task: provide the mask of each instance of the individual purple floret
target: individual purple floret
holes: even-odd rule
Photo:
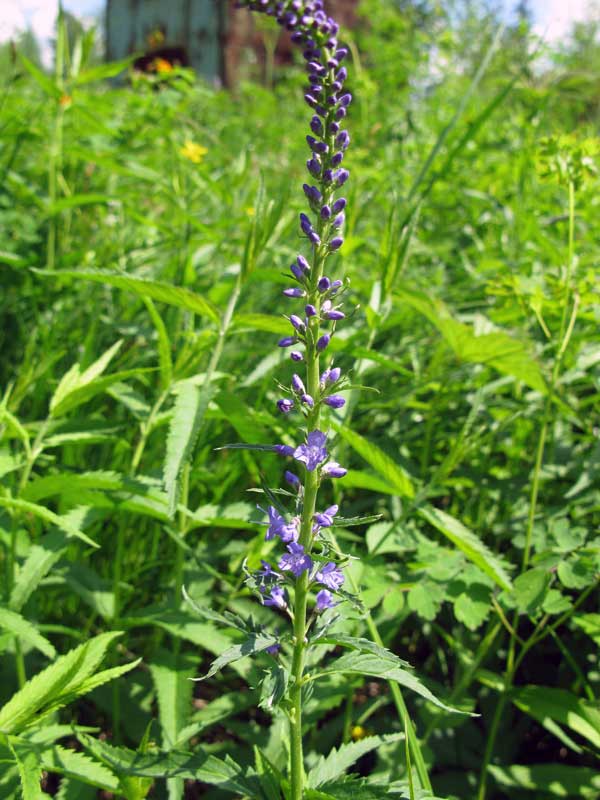
[[[275,585],[267,596],[264,597],[263,601],[265,606],[271,606],[284,610],[287,605],[286,595],[285,591],[281,586]]]
[[[338,395],[330,395],[329,397],[325,398],[323,402],[331,408],[338,409],[344,406],[346,402],[344,398]]]
[[[279,340],[278,345],[279,347],[284,348],[288,347],[296,343],[297,343],[298,339],[295,337],[283,337],[283,338]]]
[[[271,540],[277,536],[285,543],[298,540],[298,531],[297,522],[287,523],[285,519],[273,506],[269,506],[267,510],[269,521],[269,525],[265,537],[267,541]]]
[[[328,455],[325,445],[328,437],[320,431],[311,431],[308,435],[306,444],[302,444],[297,447],[294,452],[294,458],[298,461],[304,463],[308,471],[314,471],[318,465],[327,459]]]
[[[321,474],[325,477],[336,478],[340,478],[344,477],[347,473],[347,469],[340,466],[339,463],[333,461],[327,463],[323,468]]]
[[[322,527],[330,527],[333,525],[334,519],[339,509],[338,505],[334,504],[322,512],[317,512],[314,517],[315,521]]]
[[[262,570],[258,570],[256,574],[260,577],[264,579],[272,579],[277,580],[281,575],[275,571],[270,563],[261,559]]]
[[[295,577],[299,577],[303,572],[312,568],[312,559],[306,554],[303,546],[294,542],[288,545],[288,549],[289,553],[282,556],[278,563],[279,568],[285,571],[291,571]]]
[[[285,480],[293,487],[297,489],[301,486],[301,482],[298,476],[290,471],[286,470],[284,474]]]
[[[287,398],[282,399],[278,400],[277,405],[278,409],[283,413],[288,413],[292,411],[294,407],[293,401]]]
[[[291,351],[290,356],[291,359],[295,362],[301,362],[305,359],[304,358],[301,352],[297,351]]]
[[[326,589],[322,589],[317,593],[316,598],[316,603],[315,607],[317,612],[321,612],[327,609],[332,608],[338,604],[334,602],[332,594]]]
[[[274,446],[274,450],[278,455],[287,456],[293,456],[295,448],[291,446],[287,445],[280,444]]]
[[[332,591],[336,591],[344,584],[344,575],[337,565],[333,562],[328,562],[316,573],[315,578],[318,582],[325,586]]]
[[[276,643],[276,644],[271,645],[265,649],[265,653],[274,657],[277,656],[281,648],[280,644]]]
[[[317,342],[317,350],[320,352],[324,351],[328,346],[330,344],[331,338],[330,334],[325,334],[319,338]]]

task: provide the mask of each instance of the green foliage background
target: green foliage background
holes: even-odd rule
[[[99,789],[125,797],[207,797],[280,795],[277,775],[286,767],[285,724],[257,690],[268,661],[245,659],[203,684],[189,681],[237,639],[235,631],[198,618],[181,598],[182,587],[214,608],[270,620],[244,588],[242,565],[256,566],[269,552],[251,489],[280,484],[282,464],[273,454],[217,449],[230,442],[291,443],[276,409],[277,385],[291,370],[273,343],[287,328],[281,294],[288,265],[298,252],[297,215],[301,209],[306,120],[300,68],[276,69],[274,90],[247,80],[230,93],[209,88],[182,70],[107,83],[128,67],[97,64],[92,34],[67,45],[58,31],[56,75],[46,75],[25,54],[7,62],[0,98],[0,561],[2,572],[0,630],[0,798],[38,798],[41,787],[62,799],[95,797]],[[598,529],[600,503],[598,221],[599,26],[581,26],[557,52],[534,43],[526,22],[502,30],[494,12],[458,2],[446,13],[435,4],[362,0],[362,23],[351,34],[350,186],[346,242],[335,268],[349,277],[355,311],[335,342],[335,361],[374,391],[355,390],[332,426],[338,435],[337,459],[351,468],[332,496],[347,516],[382,515],[375,523],[336,531],[356,559],[351,572],[384,644],[415,667],[440,699],[480,716],[455,716],[406,695],[437,797],[502,799],[600,798]],[[316,687],[306,709],[309,767],[343,742],[404,731],[386,682],[332,674]],[[346,752],[349,766],[402,792],[407,773],[404,747],[393,737]],[[42,694],[26,681],[49,665],[60,692]],[[245,784],[235,770],[253,764],[261,789]],[[207,149],[198,164],[181,153],[188,140]],[[380,797],[354,786],[325,797]],[[113,638],[109,631],[122,631],[103,671],[97,669]],[[573,258],[569,258],[569,181],[572,188]],[[351,618],[348,632],[364,636],[364,622]],[[166,769],[150,763],[160,747]]]

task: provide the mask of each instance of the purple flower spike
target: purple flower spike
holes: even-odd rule
[[[296,337],[285,337],[281,339],[280,339],[278,343],[278,347],[284,348],[288,347],[294,344],[298,341]]]
[[[338,604],[334,602],[332,594],[326,589],[318,591],[316,598],[316,607],[317,612],[321,612],[329,608],[333,608],[333,607]]]
[[[290,356],[291,360],[295,362],[301,362],[305,359],[302,353],[298,351],[291,351]]]
[[[319,512],[315,514],[314,518],[317,523],[322,527],[332,527],[334,519],[339,509],[339,505],[332,505],[323,512]]]
[[[271,590],[270,594],[264,598],[264,605],[278,608],[283,610],[287,606],[285,590],[280,586],[274,586]]]
[[[331,241],[330,240],[329,247],[331,251],[335,251],[339,249],[343,245],[344,239],[341,237],[335,237]]]
[[[336,479],[334,478],[340,478],[344,477],[347,473],[347,469],[343,468],[336,462],[329,462],[322,468],[322,476]]]
[[[336,591],[341,587],[344,582],[344,575],[337,565],[333,562],[329,562],[317,572],[315,578],[318,582],[325,586],[332,591]]]
[[[285,296],[293,298],[297,298],[305,296],[305,291],[298,287],[294,288],[290,288],[283,290],[284,297]]]
[[[288,413],[293,410],[294,404],[292,400],[286,398],[278,400],[277,405],[278,409],[283,413]]]
[[[306,554],[303,546],[296,543],[290,543],[288,547],[289,554],[283,555],[280,559],[278,563],[279,568],[285,571],[291,571],[295,577],[299,577],[303,572],[312,568],[312,559]]]
[[[307,442],[298,446],[294,452],[294,458],[298,461],[304,463],[308,471],[314,471],[319,464],[326,460],[328,455],[326,447],[327,436],[322,432],[317,430],[308,434]]]
[[[306,390],[303,382],[298,374],[294,374],[292,378],[291,384],[294,391],[300,394],[304,394]]]
[[[330,279],[324,276],[319,280],[318,285],[318,289],[320,293],[324,293],[325,292],[331,287],[331,283]]]
[[[324,351],[328,346],[331,340],[330,334],[325,334],[321,336],[317,342],[317,350],[320,352]]]
[[[346,402],[344,398],[338,395],[332,395],[324,399],[324,403],[329,406],[335,409],[338,409],[344,406]]]

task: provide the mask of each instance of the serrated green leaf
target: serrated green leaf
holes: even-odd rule
[[[179,491],[179,479],[185,463],[191,459],[194,446],[208,406],[216,390],[211,382],[200,388],[192,381],[185,381],[179,384],[168,433],[163,475],[165,488],[168,499],[168,509],[171,516],[175,513]]]
[[[50,659],[54,659],[56,655],[56,651],[53,645],[43,636],[42,636],[34,625],[19,614],[5,607],[0,606],[0,627],[9,632],[38,650]]]
[[[434,527],[443,534],[465,554],[467,558],[492,579],[499,586],[506,591],[510,591],[512,587],[511,580],[499,558],[479,539],[476,534],[464,526],[461,522],[450,515],[432,506],[425,506],[418,509],[418,513]]]
[[[582,629],[585,633],[591,637],[596,644],[600,646],[600,614],[596,613],[589,613],[573,617],[573,623]]]
[[[23,745],[15,741],[10,741],[9,746],[12,752],[18,768],[21,787],[22,800],[41,800],[48,797],[41,789],[42,767],[38,753],[33,749]]]
[[[26,728],[95,686],[92,676],[102,660],[109,646],[121,634],[117,632],[109,632],[93,638],[58,659],[51,665],[28,681],[0,710],[0,731],[7,733],[18,733]]]
[[[326,758],[321,756],[309,773],[307,779],[308,788],[316,788],[327,783],[331,783],[341,776],[362,756],[383,745],[400,741],[404,738],[404,734],[393,734],[386,736],[373,736],[342,745],[339,749],[333,748]]]
[[[408,592],[407,597],[407,603],[409,608],[424,619],[431,621],[437,616],[444,598],[444,593],[442,588],[436,584],[429,581],[422,581],[413,585]]]
[[[40,756],[41,762],[44,769],[81,782],[88,785],[111,792],[117,792],[119,784],[118,778],[105,766],[90,758],[83,753],[57,745],[41,751]]]
[[[68,535],[60,530],[54,530],[42,537],[39,543],[33,545],[25,562],[18,574],[10,596],[10,608],[15,611],[20,611],[41,581],[66,550],[68,543]]]
[[[288,680],[289,674],[280,663],[274,663],[260,683],[261,692],[259,706],[269,711],[278,705],[284,697],[287,690]]]
[[[128,775],[157,778],[172,778],[177,777],[205,782],[244,795],[255,796],[257,789],[256,779],[252,776],[248,776],[242,768],[227,757],[223,760],[203,753],[184,753],[176,751],[139,753],[123,747],[116,747],[82,734],[78,737],[86,749],[96,758],[108,766],[120,775]]]
[[[168,652],[160,649],[154,656],[152,662],[149,666],[157,696],[162,737],[162,747],[167,751],[174,747],[179,738],[180,733],[189,719],[192,707],[193,684],[191,679],[195,675],[196,659],[184,653]]]
[[[355,674],[364,676],[369,675],[382,678],[389,681],[394,681],[418,694],[425,699],[444,710],[454,713],[465,713],[448,706],[434,696],[432,692],[412,673],[384,658],[367,653],[352,652],[337,659],[324,668],[318,671],[317,676],[341,673]]]
[[[212,664],[208,673],[198,680],[205,680],[218,672],[224,667],[240,659],[263,651],[277,643],[276,637],[268,634],[257,633],[251,635],[242,643],[233,645],[223,652]]]
[[[80,539],[85,543],[95,548],[99,548],[99,545],[91,539],[84,533],[69,522],[67,517],[58,515],[43,506],[16,498],[0,497],[0,505],[13,510],[31,514],[50,524],[54,525],[64,531],[68,536]]]

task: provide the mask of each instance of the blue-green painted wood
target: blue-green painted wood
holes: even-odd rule
[[[158,30],[164,33],[164,48],[179,48],[185,53],[187,61],[197,72],[211,82],[218,81],[222,78],[222,61],[223,31],[226,13],[226,0],[107,0],[106,22],[107,36],[107,60],[118,60],[134,52],[148,52],[148,35]]]

